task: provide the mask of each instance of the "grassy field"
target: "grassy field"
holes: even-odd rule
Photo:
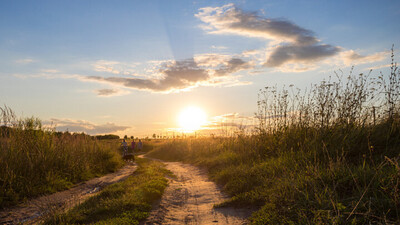
[[[223,186],[232,199],[220,205],[251,205],[259,207],[249,220],[254,224],[400,224],[400,216],[400,74],[393,62],[390,74],[381,76],[375,80],[371,79],[366,75],[352,75],[326,80],[304,92],[293,88],[280,90],[275,87],[268,87],[260,91],[257,116],[260,122],[252,135],[245,135],[244,130],[231,137],[168,140],[161,146],[150,152],[150,156],[173,161],[179,160],[206,167],[212,179]]]
[[[120,225],[127,224],[137,224],[148,216],[152,205],[156,200],[160,199],[168,183],[166,175],[173,176],[170,172],[164,168],[163,163],[137,158],[138,168],[136,172],[125,181],[108,186],[99,194],[89,199],[82,204],[72,209],[66,213],[56,214],[51,215],[44,224],[116,224]]]
[[[0,127],[0,208],[10,206],[27,199],[48,193],[52,193],[61,190],[69,188],[75,183],[85,180],[107,173],[115,171],[123,165],[118,149],[115,142],[97,141],[88,135],[80,134],[61,133],[43,128],[40,120],[33,118],[17,119],[10,109],[5,107],[0,109],[0,124],[4,125]]]

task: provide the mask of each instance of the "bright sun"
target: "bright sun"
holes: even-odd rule
[[[181,112],[179,116],[179,124],[183,131],[188,132],[192,132],[201,128],[202,125],[206,123],[206,116],[205,112],[201,109],[197,107],[188,107]]]

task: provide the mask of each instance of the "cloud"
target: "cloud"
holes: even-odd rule
[[[257,123],[257,119],[253,116],[249,117],[247,116],[243,116],[238,113],[227,113],[229,114],[225,114],[212,117],[209,122],[205,127],[209,129],[218,129],[222,127],[226,127],[245,128],[254,127]]]
[[[340,47],[322,43],[317,37],[313,31],[301,27],[290,21],[284,19],[268,18],[261,16],[254,12],[245,12],[238,8],[233,4],[227,4],[220,7],[210,7],[200,8],[198,13],[194,15],[204,23],[201,27],[209,33],[214,34],[233,34],[235,35],[259,38],[269,41],[268,46],[265,51],[265,59],[262,63],[264,67],[274,68],[280,71],[291,72],[302,72],[318,68],[317,63],[325,61],[327,59],[336,57],[340,59],[342,64],[348,65],[353,64],[359,64],[379,61],[384,58],[384,54],[380,53],[364,56],[361,55],[352,50],[346,50]],[[257,50],[243,51],[242,56],[247,57],[258,54]]]
[[[124,95],[129,93],[128,91],[115,89],[97,89],[99,90],[95,90],[95,94],[96,92],[98,96],[107,97],[115,96],[119,96]]]
[[[369,66],[368,70],[375,70],[383,68],[390,68],[391,66],[391,64],[383,64],[385,65],[381,65],[370,67]]]
[[[81,120],[63,119],[59,119],[53,118],[48,121],[43,122],[46,126],[51,124],[56,127],[56,131],[60,131],[79,132],[84,132],[88,134],[94,135],[99,134],[108,134],[126,130],[127,129],[131,127],[125,126],[117,125],[113,123],[108,123],[99,125],[92,123],[88,121]]]
[[[227,49],[227,47],[225,46],[218,46],[212,45],[211,47],[212,49],[221,50]]]
[[[341,52],[340,57],[344,64],[346,65],[363,64],[376,62],[384,60],[388,54],[388,52],[387,51],[379,52],[374,54],[368,55],[362,55],[358,53],[353,50],[347,50],[349,51],[345,51]]]
[[[235,56],[224,54],[211,53],[213,54],[199,54],[190,59],[180,60],[152,61],[148,63],[150,67],[144,73],[127,76],[123,73],[111,76],[104,76],[96,75],[92,76],[77,74],[65,74],[55,70],[43,70],[39,73],[27,74],[13,74],[13,76],[23,79],[30,78],[57,79],[75,79],[84,82],[93,82],[111,85],[111,88],[105,88],[94,90],[97,95],[101,97],[107,97],[124,95],[130,93],[120,87],[125,88],[149,91],[152,92],[167,93],[185,91],[201,86],[221,86],[228,87],[252,84],[249,82],[240,80],[241,76],[236,74],[239,71],[252,68],[254,63],[252,60],[243,58],[241,55]],[[107,72],[112,73],[118,71],[113,68],[103,67],[105,64],[110,65],[120,65],[124,64],[114,61],[97,60],[93,65],[103,65],[101,66],[95,66],[94,70],[98,72]]]
[[[293,62],[312,63],[328,57],[333,56],[339,52],[340,48],[329,45],[282,45],[284,46],[279,46],[273,51],[268,59],[264,64],[268,67],[277,67],[281,66],[286,63]]]
[[[221,7],[207,7],[199,9],[199,13],[194,15],[202,21],[207,24],[204,28],[210,33],[216,33],[220,34],[227,33],[245,36],[255,37],[276,40],[280,40],[288,42],[302,43],[308,45],[313,44],[318,42],[312,31],[303,28],[289,21],[282,19],[263,18],[252,12],[244,12],[233,5],[235,4],[228,4]]]
[[[239,58],[232,58],[219,68],[215,70],[215,75],[218,76],[224,76],[228,74],[234,73],[241,70],[248,69],[251,67],[250,63],[243,60]]]
[[[86,77],[78,74],[60,74],[56,72],[52,71],[51,72],[47,71],[47,72],[36,73],[32,74],[13,74],[13,76],[21,79],[34,78],[53,79],[77,79],[82,81],[86,81]]]
[[[40,72],[47,73],[58,73],[61,71],[54,69],[43,69],[39,71],[42,71]]]
[[[150,79],[134,78],[112,77],[107,77],[91,76],[87,77],[88,79],[115,84],[118,84],[129,88],[138,89],[149,90],[157,92],[169,92],[175,90],[180,90],[196,86],[199,82],[209,80],[209,75],[205,69],[201,68],[195,63],[193,59],[188,59],[190,60],[176,61],[172,63],[166,63],[162,65],[158,72],[164,76],[160,79]]]
[[[22,64],[28,64],[36,61],[30,58],[25,58],[27,59],[23,59],[15,60],[15,63]]]
[[[120,63],[115,61],[97,60],[93,65],[95,71],[102,72],[109,72],[115,74],[119,74],[120,72],[120,70],[115,69],[115,65],[117,65]]]
[[[87,76],[85,79],[93,81],[118,85],[128,88],[152,91],[153,92],[162,92],[166,93],[183,91],[200,86],[208,86],[225,85],[229,86],[238,85],[244,85],[249,83],[239,81],[237,76],[231,75],[234,73],[249,67],[251,63],[238,58],[226,55],[212,54],[205,55],[199,55],[189,59],[177,61],[168,61],[159,64],[159,67],[154,72],[160,74],[157,76],[153,76],[149,78],[123,77],[113,77]],[[114,93],[114,90],[102,90],[101,95]]]
[[[134,70],[138,63],[130,63],[114,61],[104,60],[98,60],[92,64],[93,67],[95,71],[99,72],[103,72],[115,74],[130,75],[136,70]]]

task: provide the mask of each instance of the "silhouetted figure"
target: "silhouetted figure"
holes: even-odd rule
[[[126,141],[125,140],[124,138],[121,144],[121,146],[123,147],[124,155],[128,150],[128,145]]]
[[[139,141],[137,145],[138,149],[138,151],[141,151],[143,147],[143,144],[139,138]]]
[[[134,154],[134,152],[136,145],[135,140],[133,140],[131,144],[132,151]]]

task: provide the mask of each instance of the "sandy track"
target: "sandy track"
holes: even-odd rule
[[[159,205],[151,213],[148,219],[140,224],[228,224],[248,224],[247,219],[251,213],[250,209],[239,209],[230,207],[218,208],[213,208],[214,204],[220,203],[227,198],[214,183],[209,180],[205,172],[194,166],[177,162],[164,162],[169,170],[173,172],[177,177],[170,180],[169,186],[167,187]]]
[[[0,224],[17,224],[21,223],[26,224],[32,224],[36,223],[44,216],[50,212],[68,209],[82,202],[89,197],[92,196],[106,186],[124,180],[136,170],[136,164],[132,163],[131,162],[118,171],[110,174],[81,183],[68,190],[37,198],[17,206],[0,211]]]

